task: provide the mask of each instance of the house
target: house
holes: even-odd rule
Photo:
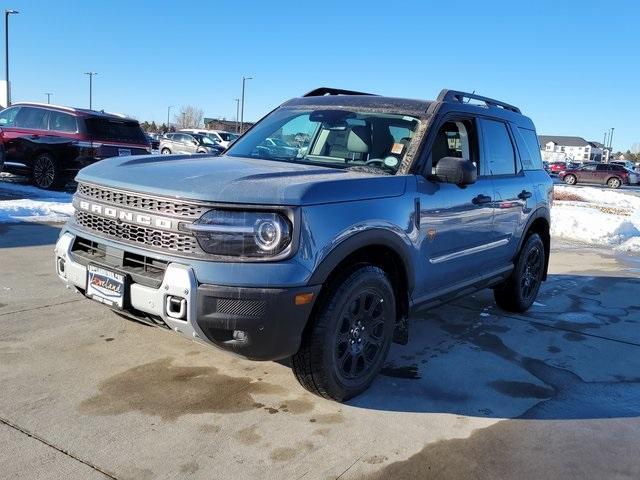
[[[571,160],[579,162],[592,161],[599,162],[608,161],[610,152],[603,144],[593,141],[588,141],[581,137],[571,136],[555,136],[541,135],[538,137],[541,150],[542,158],[547,161],[556,161]]]

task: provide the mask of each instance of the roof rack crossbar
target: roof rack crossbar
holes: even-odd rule
[[[341,89],[334,88],[328,87],[320,87],[306,93],[301,97],[313,97],[329,95],[358,95],[377,96],[374,94],[363,92]]]
[[[499,107],[516,113],[521,114],[521,110],[519,108],[504,102],[471,93],[453,90],[443,89],[440,93],[437,99],[438,102],[453,102],[464,103],[464,99],[474,99],[483,102],[490,107]]]

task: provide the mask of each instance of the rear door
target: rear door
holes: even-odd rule
[[[514,133],[511,129],[509,124],[497,119],[480,118],[482,143],[485,163],[488,170],[486,174],[491,178],[494,190],[492,239],[494,247],[490,256],[488,265],[489,269],[499,269],[509,264],[514,256],[520,238],[518,234],[526,219],[527,203],[533,201],[533,187],[527,183],[521,164],[517,155]]]

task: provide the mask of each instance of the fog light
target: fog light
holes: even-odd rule
[[[238,330],[234,330],[233,333],[233,339],[240,342],[244,342],[247,340],[247,336],[246,332]]]

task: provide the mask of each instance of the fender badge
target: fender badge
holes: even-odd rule
[[[437,230],[435,229],[431,229],[427,230],[427,236],[429,240],[429,241],[433,241],[435,239],[437,232]]]

